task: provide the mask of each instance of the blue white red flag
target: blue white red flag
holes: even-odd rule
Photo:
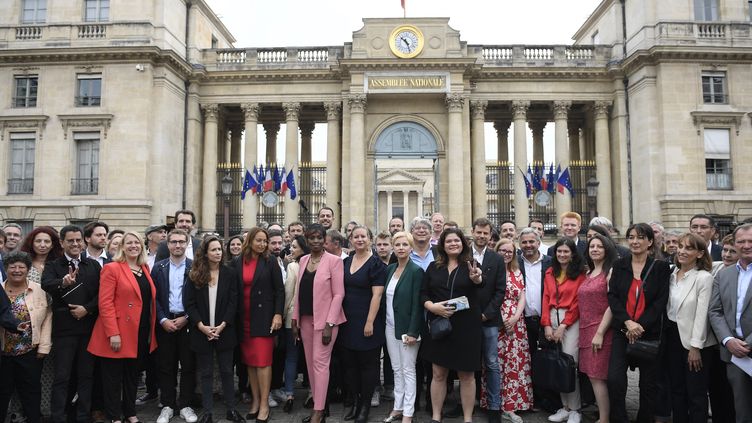
[[[574,192],[568,168],[565,168],[560,174],[558,178],[557,184],[557,188],[560,194],[564,194],[565,189],[569,190],[570,195],[574,196]]]
[[[244,178],[243,187],[241,191],[241,199],[244,200],[246,195],[247,191],[251,190],[255,194],[255,189],[257,184],[250,172],[246,169]]]
[[[285,181],[286,187],[286,188],[290,190],[290,198],[294,200],[297,196],[297,192],[295,184],[294,177],[293,169],[291,169],[288,174]]]

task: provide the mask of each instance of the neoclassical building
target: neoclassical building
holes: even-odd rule
[[[661,220],[669,227],[684,228],[692,213],[709,213],[725,226],[752,215],[752,167],[743,165],[752,161],[752,41],[749,0],[602,1],[573,37],[573,45],[478,45],[464,39],[448,18],[367,19],[339,46],[236,49],[233,36],[203,0],[111,1],[0,0],[0,103],[0,166],[6,181],[0,184],[0,220],[28,225],[79,223],[98,218],[118,227],[142,230],[148,224],[167,221],[176,208],[197,210],[200,231],[220,231],[226,223],[234,231],[262,220],[309,220],[323,204],[334,208],[339,223],[354,220],[382,230],[391,215],[417,216],[439,211],[466,228],[475,217],[511,218],[524,227],[533,216],[554,224],[559,213],[570,210],[611,217],[620,229],[634,221]],[[544,162],[544,130],[553,132],[555,165],[570,170],[575,193],[527,196],[524,176],[528,166]],[[244,170],[260,164],[293,170],[298,197],[248,195],[240,201]],[[314,138],[324,139],[325,161],[313,162]],[[498,152],[496,157],[485,156],[490,142]],[[284,157],[276,157],[277,144],[284,145]],[[266,157],[258,157],[259,145],[265,145]]]

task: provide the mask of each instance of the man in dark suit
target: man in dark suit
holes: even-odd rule
[[[500,312],[500,307],[504,298],[506,283],[506,270],[502,258],[492,250],[486,248],[492,232],[492,223],[486,218],[478,218],[473,223],[472,231],[473,239],[472,250],[473,258],[481,268],[483,285],[477,290],[477,299],[482,309],[483,351],[483,359],[485,370],[485,383],[488,401],[488,419],[490,423],[501,421],[500,408],[501,397],[500,393],[501,379],[499,360],[498,342],[499,330],[502,324],[502,318]]]
[[[61,423],[66,421],[65,407],[72,394],[68,389],[73,372],[77,383],[76,391],[78,395],[76,418],[77,422],[89,422],[90,415],[94,358],[87,350],[88,343],[98,310],[98,298],[100,266],[95,260],[83,257],[84,241],[82,229],[72,224],[61,228],[60,237],[65,255],[47,264],[42,275],[42,287],[52,298],[53,321],[52,340],[53,344],[52,352],[54,371],[50,408],[53,421]]]
[[[107,263],[111,262],[112,256],[111,258],[105,250],[107,243],[107,235],[109,231],[109,226],[104,222],[98,221],[94,221],[85,225],[83,228],[84,239],[86,247],[82,252],[82,257],[90,258],[98,262],[98,264],[102,267]]]
[[[151,273],[156,289],[156,309],[158,326],[156,334],[159,347],[157,353],[160,391],[163,408],[157,421],[159,423],[167,423],[178,410],[181,417],[189,423],[198,421],[196,415],[190,406],[196,384],[196,358],[190,347],[188,320],[183,304],[183,289],[193,261],[185,256],[186,247],[189,241],[189,234],[182,229],[173,229],[168,235],[166,240],[170,254],[169,258],[155,263]],[[180,365],[180,397],[177,401],[176,388],[178,369]]]
[[[201,242],[199,238],[190,236],[192,231],[196,223],[196,217],[194,212],[190,210],[179,210],[175,212],[175,228],[183,230],[189,234],[191,241],[187,244],[185,253],[186,257],[192,260],[194,257],[194,252],[196,252],[200,246]],[[166,239],[158,245],[155,261],[156,262],[169,258],[170,255]]]
[[[752,224],[744,224],[734,229],[734,243],[739,256],[738,264],[720,270],[715,278],[708,313],[711,326],[722,346],[720,350],[721,359],[727,363],[726,370],[733,392],[737,422],[752,422],[752,402],[748,401],[752,394],[752,377],[731,362],[735,359],[749,360],[752,349],[752,290],[750,286],[752,282]]]
[[[716,222],[712,217],[704,214],[695,214],[690,220],[689,228],[691,232],[700,236],[705,240],[708,245],[708,251],[713,261],[722,261],[722,246],[717,244],[713,243],[713,239],[716,233]]]
[[[581,229],[582,219],[578,213],[574,212],[566,212],[561,215],[560,226],[561,236],[572,240],[576,243],[578,252],[583,258],[585,255],[587,247],[587,242],[579,239],[579,233]],[[548,250],[547,255],[550,257],[555,257],[555,252],[552,245]]]

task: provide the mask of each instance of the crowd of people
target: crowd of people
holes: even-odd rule
[[[275,406],[289,414],[296,406],[295,393],[300,373],[309,395],[297,404],[313,410],[303,423],[325,423],[331,402],[344,402],[344,420],[366,423],[382,395],[394,402],[383,423],[412,423],[423,397],[432,423],[457,416],[470,423],[477,403],[491,422],[522,422],[527,411],[548,410],[550,422],[581,422],[583,405],[596,404],[600,423],[629,421],[625,404],[628,368],[639,368],[639,422],[752,422],[752,363],[752,223],[744,222],[717,242],[718,230],[711,215],[693,215],[684,231],[667,231],[657,222],[631,224],[621,246],[611,221],[596,216],[585,229],[579,213],[563,213],[558,223],[561,236],[550,247],[543,244],[545,222],[534,220],[524,229],[507,220],[497,226],[482,216],[473,221],[469,235],[439,213],[409,221],[393,216],[386,231],[375,235],[359,222],[348,222],[339,233],[332,208],[321,208],[317,223],[264,224],[224,240],[213,234],[195,237],[196,216],[191,210],[177,210],[173,228],[152,224],[142,233],[112,229],[97,220],[84,226],[38,227],[25,234],[19,224],[6,224],[0,232],[3,289],[0,293],[0,417],[13,408],[30,423],[48,414],[53,422],[139,422],[137,406],[158,399],[161,409],[157,423],[167,423],[176,416],[186,422],[213,423],[215,379],[219,379],[227,421],[267,423]],[[534,373],[549,371],[532,365],[537,354],[552,347],[572,357],[581,376],[569,392],[557,392],[535,383]],[[459,380],[457,407],[445,409],[445,401]],[[136,395],[144,372],[146,393]]]

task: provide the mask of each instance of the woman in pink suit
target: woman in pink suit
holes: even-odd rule
[[[88,348],[89,352],[101,358],[101,371],[103,380],[105,412],[111,421],[120,422],[123,415],[131,423],[138,422],[135,407],[139,362],[156,349],[157,345],[155,334],[156,304],[155,299],[156,291],[147,266],[144,250],[144,242],[136,232],[126,232],[112,262],[105,265],[101,272],[99,292],[99,314],[94,326]]]
[[[337,337],[338,326],[346,321],[342,306],[344,296],[343,261],[338,257],[324,251],[323,246],[326,234],[325,228],[317,223],[308,227],[304,235],[312,253],[300,258],[300,268],[295,293],[293,317],[291,324],[295,339],[302,339],[315,408],[310,418],[311,423],[324,423],[324,414],[329,378],[329,367],[333,347]]]

